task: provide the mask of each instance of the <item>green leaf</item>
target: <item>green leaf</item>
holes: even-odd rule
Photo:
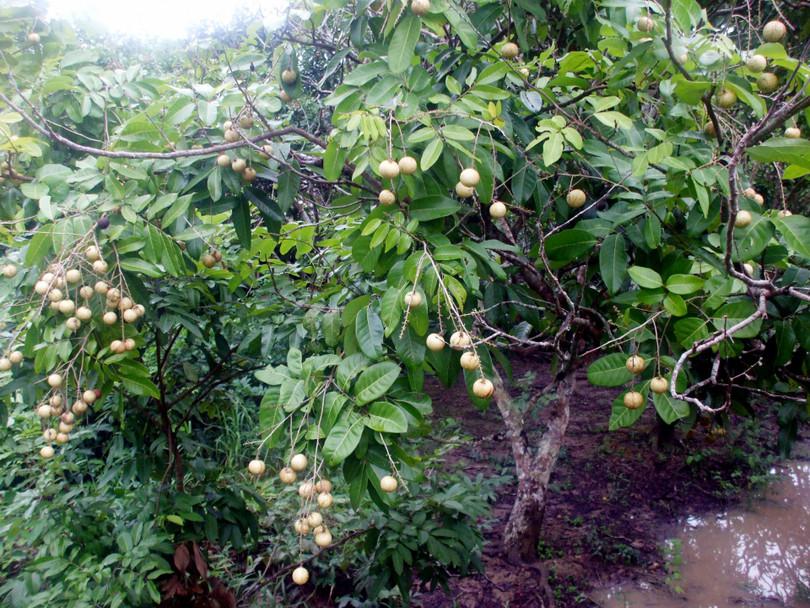
[[[249,250],[251,245],[251,235],[250,214],[249,203],[245,200],[239,200],[232,210],[231,217],[232,222],[239,241],[243,249]]]
[[[664,422],[671,424],[680,419],[689,415],[690,408],[688,403],[684,401],[675,399],[667,392],[662,394],[657,393],[653,393],[653,402],[657,412]]]
[[[810,168],[810,141],[803,139],[793,139],[781,137],[779,138],[773,138],[759,145],[748,149],[748,155],[754,160],[765,163],[780,162],[788,163],[806,168]]]
[[[620,353],[612,353],[597,360],[588,367],[587,374],[589,382],[596,386],[613,387],[620,386],[632,380],[633,374],[626,368],[627,355]]]
[[[357,447],[361,439],[364,427],[364,418],[350,410],[346,410],[329,432],[323,445],[323,454],[328,463],[332,466],[338,465],[350,455]]]
[[[26,266],[36,266],[50,253],[52,246],[52,226],[48,225],[41,227],[31,239],[27,247],[25,255],[25,262]]]
[[[212,201],[216,202],[219,201],[222,196],[222,182],[221,169],[217,166],[210,173],[207,180],[207,188]]]
[[[355,332],[361,351],[366,355],[373,360],[379,358],[384,352],[383,346],[384,330],[382,321],[377,313],[370,306],[360,310],[355,319]]]
[[[392,362],[383,362],[371,366],[362,373],[355,384],[354,391],[356,401],[360,405],[374,401],[382,397],[393,384],[399,376],[401,371],[398,365]]]
[[[612,294],[617,293],[621,288],[627,274],[628,257],[627,253],[625,240],[622,235],[617,234],[607,236],[604,240],[600,249],[599,261],[601,276],[608,290]]]
[[[757,307],[748,299],[734,301],[727,303],[714,312],[712,316],[712,322],[717,330],[726,330],[730,328],[755,313]],[[757,336],[762,324],[762,319],[758,318],[744,328],[733,335],[732,339],[749,338],[753,338]]]
[[[691,294],[703,288],[704,280],[697,276],[684,274],[674,274],[669,277],[666,282],[666,289],[672,293],[683,295]]]
[[[352,380],[362,371],[366,369],[371,362],[363,353],[355,353],[345,358],[338,366],[336,373],[336,379],[338,386],[344,390],[348,390]]]
[[[663,286],[663,281],[659,273],[649,268],[638,266],[632,266],[628,269],[628,273],[633,281],[640,286],[644,288],[653,289],[659,288]]]
[[[411,217],[421,222],[425,222],[449,216],[459,211],[462,207],[456,200],[440,195],[433,195],[415,199],[409,206],[409,212]]]
[[[566,263],[576,259],[588,252],[593,250],[597,238],[589,232],[578,229],[567,229],[552,235],[545,239],[545,250],[550,260],[557,262],[562,262]]]
[[[388,64],[391,71],[395,74],[405,71],[410,65],[413,58],[415,47],[420,35],[421,23],[421,19],[410,12],[397,26],[391,39],[388,50]]]
[[[687,307],[686,303],[681,296],[674,293],[668,293],[665,297],[663,301],[664,308],[673,316],[679,317],[684,316],[687,312]]]
[[[384,402],[375,402],[369,407],[368,414],[364,420],[365,425],[375,431],[390,433],[405,433],[408,428],[407,418],[402,409],[392,403]]]
[[[422,171],[426,171],[435,164],[441,155],[444,145],[443,140],[437,136],[435,136],[426,147],[421,156],[420,163],[420,167]]]
[[[801,215],[791,215],[791,216],[780,218],[772,218],[773,223],[789,247],[803,257],[810,258],[810,219]]]

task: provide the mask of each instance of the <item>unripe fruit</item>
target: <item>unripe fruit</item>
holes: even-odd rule
[[[96,223],[96,227],[101,230],[105,230],[109,227],[110,223],[109,217],[105,215],[98,219]]]
[[[222,260],[222,254],[217,250],[215,249],[211,251],[211,254],[218,263]]]
[[[519,69],[519,73],[525,78],[529,77],[530,73],[530,72],[529,68],[525,67],[523,67]]]
[[[506,42],[501,48],[500,55],[505,59],[513,59],[519,55],[520,50],[517,44],[510,42]]]
[[[285,91],[283,90],[279,92],[279,97],[281,101],[285,103],[289,103],[292,99],[292,97]]]
[[[463,353],[460,359],[460,364],[463,369],[470,371],[480,368],[480,359],[473,351],[468,351]]]
[[[74,317],[69,317],[65,323],[67,328],[71,331],[77,331],[81,326],[81,322],[78,318]]]
[[[491,217],[495,219],[499,219],[505,217],[507,212],[507,208],[504,203],[499,201],[495,201],[490,205],[489,209],[489,213]]]
[[[460,182],[458,182],[455,187],[455,192],[459,198],[468,198],[472,197],[475,192],[475,188],[466,186]]]
[[[383,492],[390,493],[397,491],[398,484],[397,480],[393,476],[387,475],[380,479],[380,487]]]
[[[302,566],[298,566],[293,572],[292,575],[292,579],[295,584],[300,585],[304,585],[308,582],[309,578],[309,573],[307,569]]]
[[[61,387],[63,379],[61,375],[57,373],[52,373],[47,378],[47,382],[51,388],[56,388]]]
[[[291,484],[295,482],[297,475],[290,467],[285,467],[280,470],[279,475],[280,480],[285,484]]]
[[[300,453],[295,455],[291,459],[290,463],[290,467],[294,471],[299,472],[303,471],[307,468],[308,462],[307,458],[304,454]]]
[[[319,493],[324,492],[328,493],[332,491],[333,485],[331,481],[327,479],[320,479],[315,485],[315,491]]]
[[[314,538],[315,544],[322,548],[327,547],[331,545],[333,539],[331,533],[327,530],[317,533]]]
[[[716,129],[712,121],[707,121],[704,125],[703,129],[704,133],[710,137],[715,138],[717,134]]]
[[[394,193],[389,190],[385,189],[379,192],[378,199],[379,203],[386,206],[393,205],[396,201],[396,197]]]
[[[566,201],[569,207],[574,209],[581,208],[585,203],[587,198],[585,192],[580,189],[573,189],[569,191],[566,197]]]
[[[661,376],[657,376],[652,378],[650,382],[650,388],[654,393],[658,394],[662,394],[667,391],[669,387],[667,378]]]
[[[478,171],[474,168],[465,168],[461,173],[459,177],[459,181],[466,186],[471,187],[475,187],[480,181],[480,175]]]
[[[27,35],[27,39],[29,43],[34,44],[36,44],[40,43],[40,36],[37,32],[32,32]]]
[[[273,150],[273,148],[271,144],[266,144],[262,146],[262,152],[265,157],[269,157],[272,156]]]
[[[63,294],[60,289],[54,288],[56,289],[51,290],[48,297],[51,302],[60,302],[63,298]]]
[[[242,174],[243,179],[247,182],[252,182],[256,179],[257,175],[256,170],[251,167],[247,166],[244,170]]]
[[[241,173],[246,169],[247,165],[246,160],[239,158],[235,158],[231,163],[231,167],[234,172]]]
[[[23,359],[23,355],[22,352],[18,351],[12,351],[9,355],[9,360],[10,360],[12,364],[17,365],[21,363]]]
[[[436,333],[432,333],[427,336],[426,341],[426,345],[429,350],[433,352],[438,352],[444,349],[445,345],[444,338],[440,335]]]
[[[231,162],[230,157],[226,154],[222,154],[217,157],[216,162],[219,167],[225,168],[229,166]]]
[[[134,339],[132,338],[128,338],[124,340],[124,347],[125,351],[131,351],[135,349],[136,347],[136,343]]]
[[[411,9],[414,14],[421,16],[429,12],[430,8],[430,0],[412,0],[411,5]]]
[[[75,310],[75,304],[72,300],[64,299],[59,302],[59,311],[63,314],[67,315],[72,314]]]
[[[84,402],[80,400],[76,400],[71,407],[72,414],[79,416],[85,413],[88,409],[88,405]]]
[[[138,315],[136,311],[132,309],[128,309],[123,312],[123,320],[127,323],[133,323],[138,319]]]
[[[240,137],[237,131],[233,129],[225,129],[223,136],[226,142],[233,143],[239,141]]]
[[[778,20],[774,20],[767,23],[766,24],[763,29],[763,38],[768,42],[778,42],[784,38],[787,33],[787,29],[784,23]]]
[[[223,123],[222,127],[223,131],[227,130],[232,129],[233,125],[233,123],[231,120],[227,120]]]
[[[65,277],[66,281],[71,284],[77,283],[81,281],[82,277],[80,270],[76,269],[71,269],[66,272]]]
[[[76,317],[81,321],[85,321],[89,320],[92,316],[92,310],[88,307],[84,306],[80,306],[76,311]]]
[[[292,84],[296,82],[298,76],[295,70],[287,68],[282,73],[282,81],[286,84]]]
[[[378,169],[382,177],[388,179],[392,179],[398,176],[400,172],[400,168],[397,162],[391,159],[387,159],[380,162]]]
[[[745,274],[749,276],[753,276],[754,274],[754,266],[747,262],[743,264],[743,269]]]
[[[801,138],[801,132],[799,128],[793,127],[789,127],[785,129],[784,135],[786,138],[795,139]]]
[[[743,191],[743,195],[748,198],[753,200],[756,197],[757,193],[753,188],[749,187],[750,188],[747,188]]]
[[[419,306],[422,302],[422,298],[421,294],[417,291],[413,291],[406,293],[403,300],[406,308],[415,308]]]
[[[82,399],[85,403],[89,404],[93,404],[97,399],[96,394],[94,390],[89,389],[82,392]]]
[[[304,535],[309,533],[310,529],[307,519],[303,518],[298,518],[294,523],[294,530],[300,535]]]
[[[40,450],[40,456],[45,459],[49,459],[53,457],[55,453],[54,448],[48,445],[49,446],[43,446]]]
[[[473,391],[474,395],[480,398],[488,398],[492,396],[494,392],[494,386],[492,382],[488,379],[484,378],[479,378],[474,382],[473,387]]]
[[[34,290],[38,295],[45,295],[49,288],[49,284],[44,281],[40,280],[35,283]]]
[[[69,435],[67,433],[61,432],[56,434],[55,440],[57,444],[63,444],[67,443],[69,439]]]
[[[201,258],[202,264],[207,268],[212,268],[216,263],[215,258],[210,254],[204,254]]]
[[[640,408],[644,403],[644,397],[642,393],[635,391],[629,391],[624,395],[623,402],[626,408],[633,410]]]
[[[97,274],[105,274],[108,270],[108,264],[103,260],[96,260],[92,265],[93,271]]]
[[[100,252],[97,246],[89,246],[85,251],[85,256],[91,263],[100,259]]]
[[[92,298],[94,294],[94,289],[87,285],[80,287],[79,294],[83,299],[88,300]]]
[[[52,428],[47,428],[43,433],[43,439],[47,442],[51,442],[56,439],[57,434],[56,430]]]
[[[94,286],[94,291],[100,295],[106,295],[109,291],[109,286],[106,282],[102,281],[97,281]]]
[[[322,509],[326,509],[331,507],[333,503],[333,497],[331,493],[325,492],[321,492],[323,493],[318,494],[317,499],[318,506]]]
[[[643,372],[646,366],[646,362],[644,358],[637,355],[633,355],[628,358],[626,362],[626,367],[631,373],[635,374],[639,374]]]
[[[14,278],[17,273],[17,267],[13,264],[6,264],[3,268],[3,275],[7,278]]]
[[[311,498],[314,494],[315,490],[312,482],[307,481],[300,484],[298,489],[298,493],[300,497],[305,498]]]
[[[779,85],[779,79],[773,72],[764,72],[757,78],[757,84],[760,90],[765,93],[771,93],[778,89]]]
[[[0,371],[4,372],[10,370],[12,366],[12,364],[9,358],[7,357],[0,357]]]
[[[116,323],[118,318],[115,312],[109,311],[103,314],[102,319],[103,323],[107,325],[112,325]]]
[[[398,161],[398,165],[402,173],[406,175],[414,174],[417,170],[418,165],[416,159],[410,156],[404,156]]]
[[[725,89],[721,89],[717,95],[717,101],[718,105],[722,108],[729,108],[735,105],[737,98],[736,94],[732,91],[724,88]]]
[[[240,127],[244,129],[251,129],[254,125],[254,121],[251,115],[244,115],[240,117],[239,122]]]
[[[323,521],[322,515],[318,512],[313,512],[308,515],[307,519],[307,523],[313,528],[317,528],[317,527],[322,525]]]
[[[451,348],[458,349],[469,347],[471,344],[471,339],[469,335],[465,332],[454,332],[451,336],[449,341]]]
[[[248,469],[249,473],[256,476],[260,476],[264,474],[266,467],[265,462],[259,459],[254,459],[249,462]]]
[[[647,33],[652,32],[655,26],[653,19],[648,16],[642,16],[637,19],[636,26],[639,31]]]
[[[112,352],[116,354],[120,354],[125,351],[125,347],[123,341],[116,339],[111,342],[109,347]]]
[[[763,196],[761,194],[757,193],[754,197],[754,201],[760,206],[764,206],[765,200]]]
[[[740,210],[737,214],[735,221],[735,227],[740,228],[744,228],[750,225],[753,219],[751,213],[746,210]]]
[[[751,71],[755,73],[761,73],[766,69],[767,65],[767,59],[763,56],[758,54],[754,54],[749,57],[746,62],[746,67]]]
[[[45,418],[49,418],[52,414],[52,409],[50,405],[44,404],[38,407],[36,412],[38,417],[45,419]]]

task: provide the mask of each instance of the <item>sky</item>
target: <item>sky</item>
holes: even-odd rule
[[[147,38],[173,39],[182,38],[197,25],[207,22],[226,24],[230,22],[234,9],[243,6],[250,10],[261,10],[268,25],[278,22],[289,0],[250,0],[246,3],[232,2],[225,0],[48,0],[49,17],[82,21],[88,19],[111,32],[142,39]]]

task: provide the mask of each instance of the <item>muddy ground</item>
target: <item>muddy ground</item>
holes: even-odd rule
[[[452,581],[450,592],[424,592],[414,597],[414,605],[430,608],[456,607],[467,608],[529,608],[548,606],[550,597],[557,607],[597,607],[587,596],[593,585],[628,579],[663,581],[667,566],[661,552],[662,531],[668,530],[679,516],[727,507],[745,497],[747,488],[764,480],[769,464],[776,459],[776,432],[772,414],[763,403],[764,421],[754,424],[734,417],[724,437],[713,420],[703,419],[691,430],[679,427],[671,440],[661,450],[657,449],[658,429],[653,409],[649,408],[633,428],[611,432],[607,430],[611,404],[617,389],[599,389],[588,384],[583,371],[579,376],[571,410],[571,421],[558,464],[553,475],[538,563],[517,567],[506,561],[500,539],[511,508],[515,487],[513,481],[502,485],[488,525],[483,558],[485,573]],[[512,473],[510,447],[501,434],[502,426],[495,406],[484,412],[475,411],[463,390],[447,391],[434,382],[427,387],[441,416],[453,416],[473,439],[451,455],[470,474],[503,475]],[[550,379],[547,362],[529,360],[516,363],[513,381],[514,393],[543,387]],[[533,426],[539,431],[543,429],[542,414]],[[535,375],[531,383],[525,379],[527,372]]]

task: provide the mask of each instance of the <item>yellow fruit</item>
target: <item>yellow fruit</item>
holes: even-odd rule
[[[751,213],[745,210],[740,210],[737,214],[735,221],[735,227],[740,228],[744,228],[750,225],[753,219]]]
[[[115,312],[109,311],[103,314],[102,319],[103,323],[107,325],[112,325],[116,323],[118,318]]]
[[[495,201],[490,205],[489,209],[489,213],[491,217],[495,219],[499,219],[505,217],[507,212],[507,208],[504,203],[499,201]]]
[[[9,358],[7,357],[0,357],[0,371],[1,371],[5,372],[10,370],[12,366],[12,364]]]
[[[380,487],[383,492],[390,493],[397,491],[398,484],[397,480],[393,476],[387,475],[380,479]]]
[[[426,345],[429,350],[433,352],[438,352],[444,349],[445,345],[444,338],[440,335],[436,333],[432,333],[427,336]]]
[[[69,439],[69,435],[66,433],[60,432],[56,434],[55,440],[57,444],[63,444],[67,443]]]
[[[103,260],[96,260],[92,265],[93,271],[97,274],[105,274],[108,270],[108,264]]]
[[[93,404],[97,399],[96,395],[95,390],[87,389],[82,394],[82,399],[85,403],[89,404]]]
[[[294,526],[295,531],[300,535],[304,535],[309,533],[310,529],[307,519],[303,518],[300,518],[295,521]]]
[[[430,0],[412,0],[411,5],[411,9],[414,14],[421,16],[429,12],[431,6],[430,4]]]
[[[70,300],[64,299],[59,302],[59,311],[63,314],[68,315],[72,314],[75,310],[75,303]]]
[[[242,173],[242,178],[248,183],[252,182],[257,178],[257,174],[254,168],[247,166]]]
[[[626,367],[631,373],[635,374],[639,374],[644,371],[646,366],[646,362],[644,358],[637,355],[633,355],[628,358],[626,362]]]
[[[110,349],[113,353],[118,354],[122,354],[125,350],[125,346],[122,340],[115,339],[110,344]]]
[[[34,291],[39,295],[44,295],[48,292],[49,284],[44,281],[40,281],[35,282]]]
[[[755,73],[761,73],[766,69],[767,65],[767,59],[763,56],[758,54],[754,54],[749,57],[746,62],[746,67],[751,71]]]
[[[743,191],[743,195],[748,198],[753,200],[756,197],[757,193],[753,188],[749,187]]]
[[[644,395],[636,391],[629,391],[624,395],[623,402],[625,406],[629,409],[634,410],[640,408],[644,403]]]
[[[299,472],[303,471],[307,468],[308,462],[307,457],[303,454],[300,453],[295,455],[291,458],[290,466],[294,471]]]
[[[462,183],[458,182],[455,187],[455,192],[459,198],[468,198],[472,197],[475,192],[475,188],[466,186]]]
[[[331,534],[327,529],[316,534],[314,538],[315,544],[322,548],[327,547],[331,545],[333,539]]]
[[[14,278],[17,273],[17,267],[13,264],[6,264],[3,268],[3,275],[7,278]]]
[[[714,138],[717,134],[716,129],[712,121],[707,121],[704,125],[703,129],[704,133],[710,137]]]
[[[333,497],[331,493],[326,492],[322,492],[318,494],[317,499],[318,506],[322,509],[326,509],[331,507],[333,503]]]
[[[389,205],[393,205],[396,201],[396,197],[394,193],[390,190],[385,189],[379,192],[378,199],[380,204],[388,206]]]
[[[786,138],[795,139],[801,138],[801,129],[794,127],[789,127],[785,129],[784,135]]]
[[[480,180],[480,175],[478,171],[474,168],[465,168],[461,173],[459,177],[459,182],[468,187],[473,187],[477,186]]]
[[[293,572],[292,575],[292,579],[295,584],[300,585],[304,585],[308,582],[309,578],[309,573],[307,569],[302,566],[298,566]]]
[[[245,129],[249,129],[253,127],[254,123],[252,116],[248,115],[243,115],[239,120],[239,124],[241,128]]]
[[[585,192],[580,189],[573,189],[568,192],[566,197],[566,201],[569,207],[574,209],[581,208],[585,203],[587,199]]]
[[[280,480],[285,484],[289,485],[295,482],[297,477],[296,473],[290,467],[285,467],[280,470],[279,475]]]
[[[292,84],[296,82],[298,76],[296,71],[288,68],[282,72],[282,81],[286,84]]]
[[[325,492],[329,493],[333,490],[333,485],[331,481],[327,479],[320,479],[315,485],[315,491],[319,493]]]
[[[62,396],[58,394],[55,394],[50,397],[49,402],[49,403],[52,407],[57,408],[61,406],[63,402]]]
[[[34,32],[30,32],[27,36],[27,38],[28,42],[32,44],[36,44],[40,43],[40,36],[38,33]]]
[[[43,439],[48,442],[53,442],[56,438],[57,434],[56,430],[52,428],[47,428],[43,433]]]
[[[128,297],[122,297],[118,303],[118,307],[121,311],[125,311],[133,308],[134,304],[133,300]]]
[[[40,450],[40,456],[44,459],[49,459],[53,457],[55,453],[54,448],[48,445],[49,446],[43,446]]]
[[[233,123],[231,120],[227,120],[223,123],[222,128],[224,132],[233,128]]]
[[[77,400],[71,407],[71,411],[76,415],[81,415],[85,413],[88,409],[88,405],[83,401]]]
[[[307,522],[312,528],[316,528],[322,525],[323,521],[322,515],[318,512],[311,512],[307,517]]]
[[[422,298],[421,294],[417,291],[412,291],[405,294],[404,299],[404,304],[406,308],[415,308],[419,306],[422,302]]]
[[[769,93],[773,92],[779,88],[779,79],[773,72],[763,72],[757,80],[757,84],[760,90],[765,93]]]
[[[73,425],[62,422],[60,422],[58,426],[58,431],[61,433],[67,434],[71,432],[73,429]]]
[[[206,253],[201,258],[201,263],[207,268],[212,268],[216,264],[216,260],[213,255]]]
[[[757,193],[754,197],[754,201],[760,206],[764,206],[765,200],[763,196],[762,195]]]
[[[36,411],[38,417],[43,418],[49,418],[52,414],[52,409],[50,405],[44,404],[38,407]]]
[[[452,334],[449,341],[451,348],[458,349],[469,347],[471,344],[471,339],[469,335],[465,332],[459,332],[457,331]]]
[[[71,284],[77,283],[81,281],[82,277],[81,271],[77,269],[71,269],[66,272],[65,277],[66,281]]]
[[[285,103],[289,103],[292,99],[292,97],[285,91],[283,90],[279,92],[279,97],[281,101]]]
[[[378,169],[382,177],[386,179],[392,179],[397,177],[400,172],[400,168],[397,162],[391,159],[387,159],[380,162]]]
[[[661,394],[665,393],[669,387],[667,378],[661,376],[657,376],[652,378],[650,382],[650,388],[654,393]]]
[[[489,380],[485,378],[479,378],[474,382],[473,387],[473,391],[474,395],[480,398],[488,398],[492,396],[494,392],[494,387],[493,383]]]
[[[52,302],[60,302],[63,298],[63,294],[60,289],[55,288],[48,293],[48,299]]]
[[[653,19],[647,16],[642,16],[637,19],[636,26],[639,31],[647,33],[652,32],[655,26]]]
[[[786,36],[787,30],[785,24],[778,20],[774,20],[767,23],[766,24],[763,29],[763,38],[768,42],[778,42]]]
[[[81,326],[81,322],[78,318],[74,317],[69,317],[65,323],[67,328],[71,331],[77,331]]]
[[[781,218],[788,217],[792,215],[791,211],[784,209],[785,210],[781,210],[776,214]]]
[[[226,154],[222,154],[217,156],[216,163],[219,167],[226,168],[231,164],[231,158]]]
[[[266,466],[263,460],[255,459],[250,461],[248,465],[248,469],[249,473],[255,476],[259,476],[263,475],[266,469]]]
[[[136,348],[136,344],[135,340],[131,338],[128,338],[124,340],[124,347],[125,351],[131,351],[135,349]]]
[[[236,130],[232,129],[226,129],[223,136],[226,142],[234,143],[240,140],[240,135]]]
[[[409,175],[415,173],[417,170],[417,163],[416,159],[410,156],[404,156],[398,161],[398,165],[402,174]]]
[[[506,42],[501,48],[500,55],[505,59],[513,59],[519,55],[520,50],[517,44],[510,42]]]
[[[235,158],[231,163],[231,167],[234,172],[241,173],[246,169],[247,165],[246,160],[239,158]]]
[[[298,493],[300,497],[305,498],[311,498],[314,494],[315,491],[313,483],[308,481],[300,484],[298,489]]]
[[[49,386],[53,388],[57,388],[61,386],[63,379],[61,375],[57,373],[52,373],[47,378],[47,382]]]
[[[89,246],[85,251],[85,256],[91,263],[100,259],[100,252],[97,246]]]
[[[460,364],[462,368],[468,371],[477,370],[480,366],[480,359],[473,351],[468,351],[463,353],[460,359]]]
[[[743,269],[745,274],[749,276],[753,276],[754,274],[754,266],[747,262],[743,264]]]
[[[726,109],[731,107],[735,105],[737,101],[737,96],[733,91],[723,88],[717,95],[717,102],[720,107]]]
[[[111,287],[106,294],[107,304],[115,306],[121,298],[121,294],[119,288]]]
[[[16,365],[20,364],[23,360],[23,354],[19,351],[12,351],[9,355],[9,359],[12,364]]]
[[[106,295],[109,290],[109,286],[106,282],[102,281],[97,281],[94,286],[94,291],[100,295]]]

